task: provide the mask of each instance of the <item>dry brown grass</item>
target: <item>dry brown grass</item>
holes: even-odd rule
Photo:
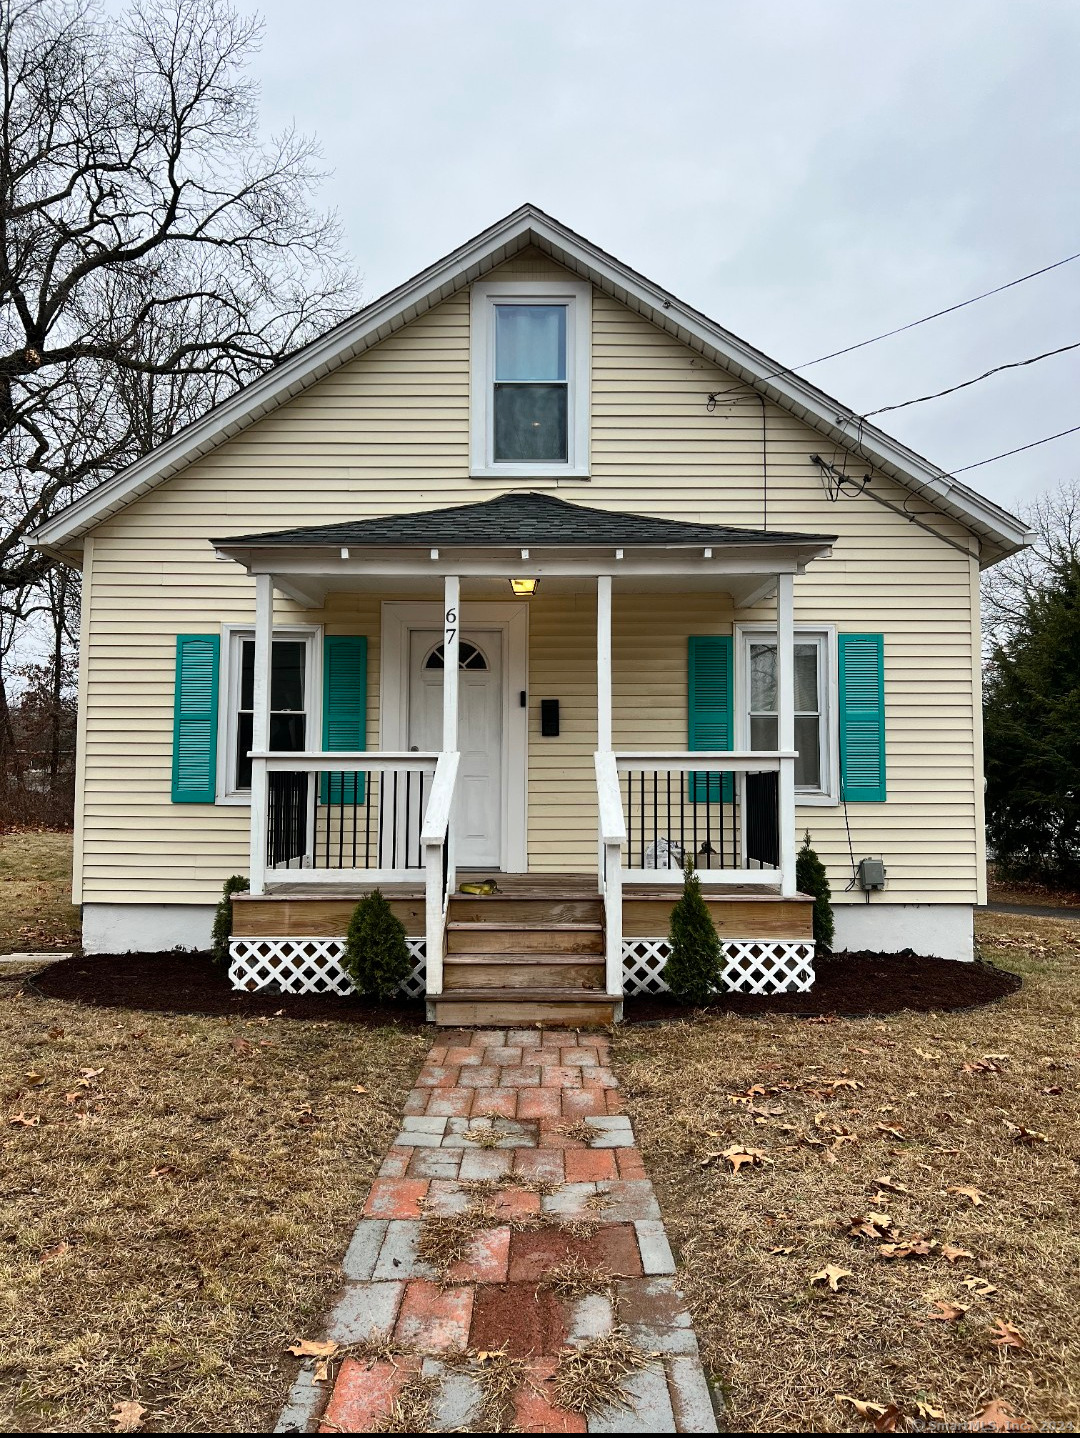
[[[1080,1312],[1076,1303],[1080,1255],[1080,1101],[1080,924],[992,915],[979,918],[986,955],[1024,975],[1025,987],[996,1006],[966,1013],[917,1014],[834,1022],[718,1016],[695,1024],[622,1031],[617,1040],[616,1060],[650,1174],[658,1189],[707,1365],[725,1390],[733,1428],[765,1432],[849,1429],[852,1409],[836,1402],[838,1393],[898,1407],[913,1418],[921,1400],[961,1423],[994,1398],[1007,1399],[1034,1424],[1080,1420]],[[851,1236],[852,1219],[887,1212],[901,1240],[922,1236],[972,1252],[951,1264],[941,1253],[885,1259],[872,1236]],[[740,1164],[719,1156],[734,1145],[764,1152],[773,1163]],[[998,1318],[1020,1329],[1023,1348],[993,1343]],[[833,1292],[828,1282],[810,1283],[828,1264],[850,1271]],[[968,1306],[964,1316],[941,1322],[941,1303]],[[953,1189],[981,1189],[980,1204]]]
[[[0,1273],[0,1430],[105,1431],[114,1404],[135,1397],[149,1410],[148,1428],[173,1431],[266,1431],[272,1427],[296,1363],[283,1350],[300,1337],[316,1337],[338,1279],[337,1265],[358,1217],[364,1193],[398,1127],[401,1105],[430,1040],[421,1033],[287,1020],[249,1021],[98,1010],[46,999],[6,983],[0,986],[0,1084],[3,1090],[0,1181],[6,1213]]]
[[[623,1383],[629,1374],[655,1364],[656,1359],[630,1340],[623,1330],[616,1329],[575,1349],[562,1350],[554,1378],[554,1395],[559,1407],[583,1413],[596,1413],[607,1408],[624,1408],[629,1406]]]
[[[79,911],[70,903],[72,840],[71,833],[33,830],[0,834],[0,954],[30,950],[71,950],[80,943]]]

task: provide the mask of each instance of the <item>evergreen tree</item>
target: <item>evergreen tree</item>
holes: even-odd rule
[[[350,921],[345,945],[344,966],[358,993],[371,997],[381,1002],[391,1000],[397,995],[399,986],[411,973],[412,961],[407,948],[405,927],[394,914],[389,903],[377,887],[356,905]]]
[[[804,843],[797,856],[796,873],[796,886],[799,892],[814,897],[813,922],[813,931],[817,955],[831,954],[834,935],[834,920],[831,902],[831,889],[825,867],[810,842],[810,832],[806,831]]]
[[[216,908],[212,931],[212,952],[214,961],[224,966],[229,963],[229,942],[232,931],[232,895],[241,892],[248,892],[250,887],[248,878],[241,875],[234,875],[226,879],[223,888],[223,895]]]
[[[694,869],[692,857],[688,855],[685,862],[683,893],[671,912],[669,935],[671,952],[662,972],[662,977],[675,998],[686,1004],[703,1004],[722,987],[722,958],[720,941],[701,892],[700,881]]]
[[[1080,558],[1072,551],[1060,554],[1043,583],[1029,592],[1015,627],[994,651],[986,673],[984,738],[987,782],[987,832],[995,857],[1005,874],[1073,888],[1080,887]]]

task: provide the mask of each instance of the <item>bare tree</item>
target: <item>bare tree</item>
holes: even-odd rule
[[[0,15],[0,444],[11,475],[0,543],[0,585],[18,587],[41,575],[47,561],[24,546],[26,532],[77,490],[135,459],[180,424],[342,317],[352,301],[353,279],[342,264],[335,218],[312,211],[307,201],[316,176],[312,146],[291,132],[263,145],[257,135],[257,91],[244,70],[258,41],[258,23],[235,13],[224,0],[139,0],[125,16],[106,20],[91,0],[6,0]],[[114,403],[124,385],[138,390],[144,405]]]
[[[1063,482],[1019,510],[1034,535],[1033,543],[985,572],[982,583],[982,603],[984,648],[989,655],[1012,636],[1027,613],[1029,599],[1056,577],[1069,572],[1080,557],[1080,483]]]
[[[103,15],[95,0],[0,0],[0,608],[9,632],[44,604],[71,605],[72,583],[49,586],[50,559],[26,546],[28,531],[76,495],[122,468],[341,318],[355,306],[356,280],[343,261],[338,222],[309,204],[317,176],[313,147],[291,131],[265,144],[258,136],[257,91],[246,70],[259,38],[258,22],[238,15],[225,0],[139,0],[121,17]],[[3,665],[0,661],[0,760],[5,747]],[[54,638],[63,626],[63,615],[50,621]]]

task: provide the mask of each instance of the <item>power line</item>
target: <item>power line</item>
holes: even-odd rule
[[[993,456],[975,463],[960,467],[949,472],[948,477],[973,469],[1042,445],[1057,439],[1080,431],[1080,425],[1071,428]]]
[[[1000,372],[1030,365],[1047,358],[1080,348],[1079,341],[1034,356],[1021,361],[1011,362],[996,366],[971,379],[932,393],[865,412],[860,418],[864,419],[877,415],[898,410],[949,395],[978,383]]]
[[[1080,251],[1067,257],[965,300],[865,340],[792,367],[778,370],[770,378],[808,368],[920,326],[935,319],[957,311],[986,298],[994,296],[1031,279],[1050,272],[1080,258]]]

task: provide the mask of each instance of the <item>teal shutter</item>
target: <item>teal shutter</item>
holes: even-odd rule
[[[688,645],[688,750],[724,750],[733,748],[734,721],[733,698],[733,640],[731,636],[689,636]],[[695,802],[718,802],[721,793],[719,773],[690,774],[688,797]],[[733,775],[724,773],[722,793],[724,802],[731,802],[733,795]]]
[[[850,802],[882,801],[886,799],[885,714],[884,688],[883,636],[879,634],[839,634],[838,641],[839,732],[842,796]]]
[[[323,692],[322,745],[323,751],[363,751],[366,743],[367,636],[329,635],[324,637],[323,654]],[[331,775],[323,774],[320,799],[323,804],[364,803],[364,779],[362,775]]]
[[[214,803],[216,796],[218,712],[219,635],[178,635],[176,643],[172,783],[172,802],[177,803]]]

